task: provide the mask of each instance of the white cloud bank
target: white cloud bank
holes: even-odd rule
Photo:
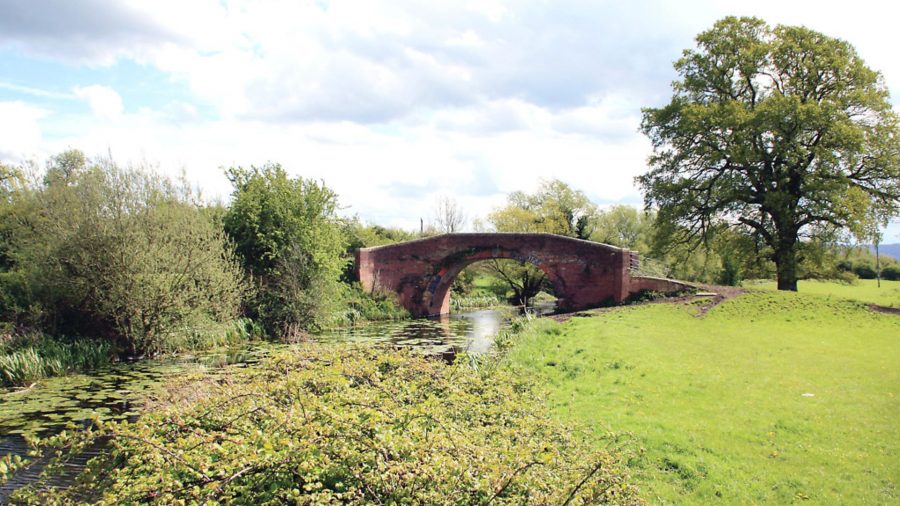
[[[91,85],[82,87],[74,87],[73,94],[77,97],[85,100],[89,105],[92,112],[97,118],[107,120],[119,118],[122,114],[124,109],[122,98],[117,92],[108,86],[98,85]]]
[[[890,16],[871,16],[882,5],[873,0],[857,2],[851,11],[838,2],[778,2],[771,0],[740,4],[710,0],[692,2],[476,1],[369,0],[364,2],[273,0],[182,1],[48,0],[44,2],[12,2],[0,7],[0,46],[96,69],[126,58],[161,70],[169,79],[158,86],[184,85],[191,95],[173,95],[163,107],[127,102],[111,87],[87,82],[73,92],[91,106],[92,115],[61,114],[21,104],[17,113],[26,125],[15,142],[4,142],[0,148],[47,155],[72,146],[129,160],[155,160],[168,172],[183,169],[211,194],[227,195],[229,187],[219,167],[278,161],[293,173],[322,179],[339,192],[349,211],[383,224],[416,228],[420,217],[428,218],[435,195],[453,195],[470,207],[469,215],[484,215],[510,191],[535,189],[541,178],[560,178],[602,202],[640,200],[632,179],[644,170],[650,144],[638,133],[641,106],[662,105],[670,96],[671,64],[698,33],[726,14],[757,15],[772,23],[802,24],[852,42],[871,66],[881,70],[897,97],[900,64],[892,52],[899,42]]]

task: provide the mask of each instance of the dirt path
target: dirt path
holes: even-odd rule
[[[887,314],[891,314],[895,315],[900,316],[900,308],[889,307],[872,304],[868,304],[869,309],[873,311]]]
[[[698,307],[697,317],[701,317],[713,308],[723,302],[747,292],[745,289],[738,287],[693,283],[698,289],[698,293],[674,297],[662,298],[630,304],[634,306],[650,304],[669,303],[687,302],[699,299],[708,299]],[[575,312],[550,315],[545,316],[561,323],[575,317],[588,317],[613,310],[624,306],[612,306]]]

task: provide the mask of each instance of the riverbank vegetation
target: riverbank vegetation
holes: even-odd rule
[[[6,371],[6,385],[33,381],[38,373],[55,374],[89,362],[74,360],[71,366],[36,366],[45,355],[47,364],[57,364],[57,348],[40,344],[48,341],[80,350],[78,342],[108,343],[95,357],[150,356],[231,344],[250,337],[296,341],[317,330],[369,320],[403,318],[409,315],[396,304],[391,294],[363,292],[354,281],[353,254],[357,248],[382,245],[418,237],[417,233],[371,225],[337,215],[339,197],[320,182],[290,176],[277,164],[227,170],[234,188],[229,206],[208,201],[184,182],[168,179],[145,167],[122,167],[108,159],[91,160],[73,149],[53,157],[45,168],[0,166],[0,329],[5,334],[55,336],[3,363],[19,365]],[[484,221],[475,220],[475,229],[515,232],[549,232],[608,243],[642,252],[641,272],[698,281],[738,284],[745,278],[772,278],[775,266],[752,240],[723,229],[702,249],[658,244],[655,215],[622,205],[600,210],[582,193],[555,179],[542,184],[534,194],[516,193]],[[473,264],[456,279],[451,305],[457,309],[507,302],[532,304],[535,295],[552,295],[552,288],[539,268],[518,262],[498,260]],[[888,257],[876,262],[869,250],[825,242],[808,242],[798,268],[803,278],[852,280],[876,277],[878,267],[886,280],[892,279],[899,264]],[[252,331],[236,333],[235,328],[249,326]]]
[[[783,504],[806,500],[818,503],[890,504],[897,501],[896,479],[900,434],[895,419],[900,376],[897,371],[898,351],[894,338],[900,334],[900,320],[896,315],[876,313],[861,303],[815,294],[755,291],[727,301],[702,314],[700,308],[710,302],[700,299],[695,303],[655,304],[617,308],[560,323],[544,318],[513,339],[508,356],[513,365],[532,372],[549,390],[549,402],[555,415],[565,422],[578,422],[594,428],[595,446],[603,446],[607,432],[631,435],[624,448],[630,472],[644,499],[653,504],[762,503]]]
[[[133,423],[101,423],[82,432],[68,431],[49,441],[62,450],[60,464],[69,450],[81,448],[98,438],[108,438],[110,449],[93,462],[78,484],[64,492],[34,485],[15,494],[20,503],[48,504],[75,501],[115,504],[133,502],[200,503],[397,504],[555,504],[642,504],[613,453],[587,445],[583,434],[549,418],[536,385],[493,359],[458,360],[452,365],[409,352],[312,344],[272,357],[261,367],[232,373],[215,381],[202,377],[187,377],[166,389],[152,410]]]
[[[115,349],[109,341],[81,339],[63,340],[39,334],[21,334],[14,336],[8,336],[0,342],[0,387],[7,387],[28,385],[43,378],[63,375],[70,372],[90,370],[106,364],[115,359]]]
[[[368,319],[405,317],[389,295],[364,293],[346,277],[346,267],[352,261],[351,233],[367,228],[336,216],[337,196],[320,182],[288,177],[281,167],[273,164],[251,169],[233,168],[227,172],[235,188],[230,207],[208,202],[185,182],[162,177],[147,167],[122,167],[110,159],[88,160],[80,151],[70,150],[53,157],[45,168],[0,166],[0,331],[15,343],[31,335],[51,336],[24,347],[0,347],[0,371],[5,385],[21,385],[43,376],[59,374],[123,356],[152,356],[233,344],[251,338],[297,339],[311,330]],[[358,245],[379,236],[375,233],[352,235]],[[89,359],[80,359],[91,344],[104,343]]]

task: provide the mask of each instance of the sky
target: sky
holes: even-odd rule
[[[93,156],[112,155],[118,163],[149,166],[173,176],[183,173],[210,198],[227,200],[231,190],[223,168],[279,162],[290,174],[320,180],[339,194],[344,213],[371,223],[417,230],[420,217],[429,222],[439,197],[453,197],[471,218],[482,217],[504,202],[509,191],[534,191],[543,180],[557,178],[586,193],[596,203],[642,205],[634,177],[645,171],[651,143],[638,131],[641,107],[660,107],[671,98],[672,62],[694,44],[694,37],[725,15],[753,15],[773,24],[802,25],[851,42],[868,65],[882,73],[896,107],[900,91],[900,37],[891,3],[880,0],[835,1],[759,0],[755,2],[631,0],[456,0],[258,1],[226,0],[0,0],[0,162],[38,162],[71,147]],[[884,243],[900,242],[900,222],[887,229]]]

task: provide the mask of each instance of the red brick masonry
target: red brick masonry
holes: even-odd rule
[[[381,290],[397,292],[400,303],[417,317],[449,313],[450,288],[456,276],[470,263],[495,258],[513,259],[534,264],[543,270],[554,287],[558,311],[573,311],[595,307],[609,300],[620,303],[631,294],[643,290],[669,292],[692,288],[684,283],[667,279],[631,276],[628,268],[637,264],[637,253],[628,250],[598,243],[549,234],[485,233],[444,234],[443,235],[379,247],[361,249],[357,253],[357,268],[361,285],[366,291]]]

